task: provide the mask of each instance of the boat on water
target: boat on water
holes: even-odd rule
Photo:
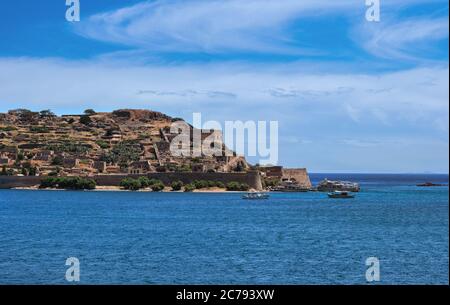
[[[280,184],[273,188],[272,187],[272,191],[281,192],[308,192],[309,190],[309,188],[303,186],[298,184],[297,182],[289,180],[284,181],[280,182]]]
[[[269,199],[269,194],[264,192],[249,192],[241,197],[244,199],[253,200]]]
[[[331,198],[344,198],[342,199],[349,198],[354,198],[355,196],[355,195],[350,193],[346,191],[335,191],[328,193],[328,197]]]
[[[416,185],[416,186],[421,187],[433,187],[442,186],[446,186],[445,184],[441,184],[429,182],[424,182],[426,183],[421,183]]]
[[[358,183],[347,181],[336,181],[328,180],[327,178],[325,179],[319,183],[316,189],[321,192],[332,192],[336,191],[349,192],[358,192],[360,191],[360,187]]]

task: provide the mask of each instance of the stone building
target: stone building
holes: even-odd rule
[[[63,161],[63,167],[66,168],[74,168],[79,166],[80,162],[80,160],[75,158],[64,158]]]
[[[143,174],[151,172],[155,172],[155,170],[151,164],[150,165],[150,161],[136,161],[131,163],[128,169],[128,173],[131,174]]]
[[[282,170],[283,174],[282,180],[287,180],[295,182],[300,186],[304,188],[308,188],[308,189],[312,187],[312,185],[307,171],[306,168],[285,168]]]
[[[34,159],[34,160],[41,161],[50,162],[52,159],[54,155],[54,151],[48,150],[44,150],[42,151],[38,151],[35,156]]]
[[[283,176],[283,167],[281,166],[268,166],[266,167],[260,167],[259,169],[263,174],[266,178],[271,179],[277,179],[281,180]]]
[[[100,173],[105,173],[107,170],[107,166],[106,162],[102,161],[95,161],[92,163],[92,167],[98,171]]]

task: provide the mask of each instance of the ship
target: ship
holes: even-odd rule
[[[358,183],[354,182],[346,181],[335,181],[329,180],[326,178],[318,184],[317,188],[317,191],[324,192],[342,191],[351,192],[358,192],[360,191],[360,187]]]

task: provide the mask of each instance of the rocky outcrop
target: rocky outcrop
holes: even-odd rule
[[[156,120],[172,120],[172,118],[160,112],[153,111],[147,110],[123,109],[120,109],[112,112],[112,116],[116,119],[129,120],[137,120],[145,122]]]
[[[198,157],[173,154],[170,148],[171,141],[178,134],[171,134],[170,129],[173,119],[169,116],[157,111],[134,109],[121,109],[111,112],[96,112],[92,110],[87,111],[83,114],[76,114],[57,116],[48,110],[37,112],[24,109],[16,109],[0,115],[0,153],[6,154],[12,146],[16,151],[8,157],[15,161],[19,155],[20,158],[11,169],[15,175],[26,174],[30,168],[37,168],[40,174],[47,175],[77,175],[81,174],[92,175],[100,173],[111,174],[133,172],[145,173],[154,171],[171,172],[189,172],[194,170],[198,172],[247,172],[250,168],[244,157],[210,156],[202,156]],[[136,168],[136,162],[142,162],[150,165]]]

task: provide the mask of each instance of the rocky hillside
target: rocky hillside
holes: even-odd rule
[[[136,174],[152,172],[222,172],[245,171],[249,166],[244,158],[235,156],[227,157],[173,157],[169,149],[171,140],[176,135],[170,134],[170,124],[177,120],[159,112],[144,110],[123,109],[107,113],[97,113],[92,110],[86,110],[84,114],[56,116],[49,110],[38,112],[22,109],[19,109],[0,114],[0,162],[1,174],[16,175],[87,175],[101,173],[108,174],[129,173]],[[210,130],[208,134],[219,134],[218,131]]]

